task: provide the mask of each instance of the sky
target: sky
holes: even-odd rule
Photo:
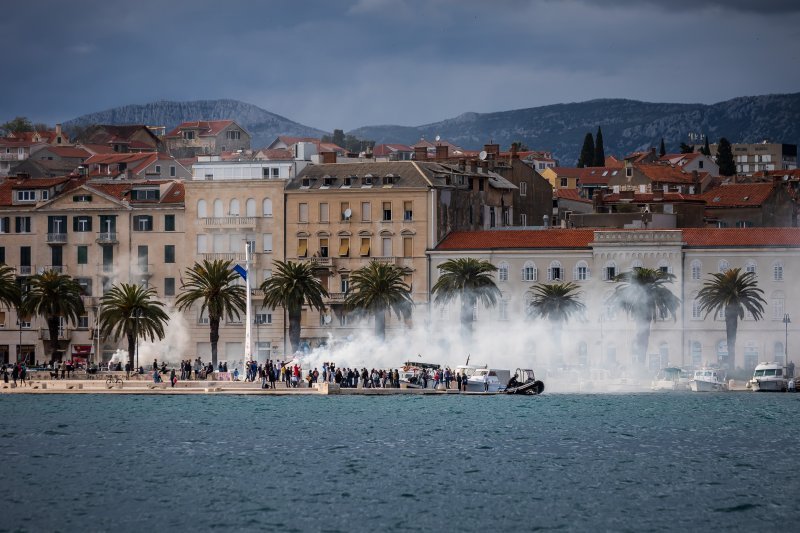
[[[602,98],[626,98],[656,102],[713,103],[739,96],[800,91],[800,0],[312,0],[308,1],[106,0],[42,0],[4,4],[0,30],[6,44],[0,71],[0,122],[20,115],[51,124],[112,107],[163,100],[239,99],[309,126],[326,130],[383,124],[414,126],[451,118],[465,112],[490,112]]]

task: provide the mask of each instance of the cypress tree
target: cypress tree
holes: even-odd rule
[[[683,154],[693,153],[693,147],[683,142],[681,142],[680,147],[680,153]]]
[[[667,154],[666,153],[665,145],[663,137],[662,136],[660,143],[659,153],[660,157],[662,157]]]
[[[577,164],[578,168],[589,167],[593,165],[594,161],[594,142],[592,134],[590,132],[585,135],[583,146],[581,150],[580,156]]]
[[[603,141],[602,132],[599,125],[597,133],[595,140],[594,157],[594,162],[592,166],[599,167],[604,167],[605,165],[604,145]]]
[[[719,174],[725,176],[733,176],[736,172],[736,167],[732,152],[732,148],[730,143],[726,138],[722,137],[719,142],[717,150],[717,154],[716,161],[719,166]]]
[[[708,139],[707,135],[705,138],[705,142],[703,150],[701,151],[704,155],[709,156],[711,155]]]

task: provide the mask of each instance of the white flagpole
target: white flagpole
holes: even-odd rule
[[[245,335],[244,358],[243,372],[246,376],[247,370],[247,364],[251,359],[251,306],[250,271],[250,260],[249,241],[245,240],[245,260],[246,282],[246,314]]]

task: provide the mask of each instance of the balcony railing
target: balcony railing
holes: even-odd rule
[[[207,253],[200,253],[200,259],[212,261],[214,260],[235,261],[245,262],[245,252],[209,252]],[[250,260],[253,261],[257,260],[258,253],[250,253]]]
[[[62,244],[66,243],[67,239],[67,233],[48,233],[46,239],[47,237],[47,243],[52,244]]]
[[[97,265],[97,273],[103,275],[110,275],[114,273],[115,271],[115,265],[113,264],[100,264],[102,265]]]
[[[18,265],[16,271],[17,271],[17,275],[22,276],[29,276],[33,274],[34,270],[34,266],[30,265]]]
[[[17,153],[0,153],[0,161],[17,161],[26,159],[26,154],[21,155]]]
[[[153,276],[153,264],[137,264],[132,267],[132,271],[134,275],[145,276]]]
[[[96,241],[101,244],[114,244],[118,243],[118,237],[116,232],[102,232],[97,234],[97,238]]]
[[[348,293],[344,292],[332,292],[328,293],[328,300],[332,302],[343,302],[347,296]]]
[[[200,219],[202,224],[202,225],[212,227],[222,227],[255,226],[257,218],[255,217],[228,216],[224,217],[205,217]]]
[[[58,340],[68,340],[71,335],[71,328],[59,328],[58,335]],[[40,340],[48,341],[50,340],[50,336],[48,328],[40,328],[39,336]]]
[[[305,257],[300,259],[301,261],[311,263],[312,268],[331,268],[333,265],[333,259],[330,257]]]
[[[399,258],[392,256],[388,256],[390,257],[374,257],[370,260],[375,261],[379,263],[386,264],[396,264],[398,259]]]
[[[62,274],[66,274],[67,272],[67,267],[63,265],[49,265],[41,267],[42,271],[48,271],[48,270],[56,272]]]

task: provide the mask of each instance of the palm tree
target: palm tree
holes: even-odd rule
[[[533,315],[546,319],[551,322],[558,356],[562,357],[561,342],[561,336],[563,325],[573,314],[583,312],[586,306],[579,299],[580,293],[578,285],[568,282],[565,283],[537,284],[527,292],[531,297],[528,311]]]
[[[0,304],[5,304],[10,308],[19,306],[21,298],[19,286],[16,281],[15,269],[5,264],[0,264]]]
[[[393,311],[398,319],[410,317],[413,305],[410,286],[404,282],[404,276],[410,273],[408,269],[392,264],[383,263],[373,260],[367,265],[351,273],[350,278],[350,284],[351,292],[346,296],[345,307],[349,310],[358,310],[375,315],[375,335],[382,341],[385,337],[385,311]]]
[[[727,343],[729,368],[733,368],[735,364],[735,346],[739,319],[745,317],[745,311],[751,313],[755,320],[760,320],[763,316],[765,300],[762,296],[763,291],[757,287],[755,272],[742,272],[740,268],[734,268],[721,273],[711,274],[712,278],[704,283],[703,287],[698,293],[701,312],[705,311],[707,316],[712,313],[719,312],[724,312],[726,325],[726,339]]]
[[[322,285],[319,278],[315,277],[311,263],[274,260],[274,264],[276,268],[272,276],[264,281],[260,288],[264,292],[263,306],[272,308],[283,307],[287,310],[289,325],[289,336],[293,352],[297,352],[300,348],[301,328],[301,312],[304,304],[321,312],[325,308],[323,298],[329,297],[327,291]]]
[[[189,309],[195,302],[200,302],[200,314],[207,313],[210,327],[210,338],[213,366],[217,366],[217,351],[220,321],[224,316],[229,320],[238,319],[240,315],[246,308],[246,290],[241,286],[233,284],[240,275],[231,268],[232,261],[217,260],[209,261],[204,259],[202,263],[196,263],[186,270],[186,281],[182,282],[181,293],[176,299],[177,308],[182,311]]]
[[[99,319],[100,335],[117,339],[124,336],[127,341],[129,365],[133,368],[136,343],[141,336],[152,341],[164,339],[165,333],[165,327],[170,320],[163,308],[165,304],[157,299],[155,288],[146,289],[138,285],[121,283],[113,286],[103,297],[101,303],[102,310]]]
[[[53,270],[47,270],[30,278],[29,287],[23,298],[22,305],[23,312],[30,315],[40,315],[46,320],[51,352],[51,361],[56,361],[58,352],[58,337],[59,323],[62,318],[69,323],[77,323],[80,316],[85,313],[84,305],[81,298],[82,290],[81,286],[69,276]]]
[[[432,288],[432,292],[435,296],[434,301],[437,305],[446,305],[456,298],[460,296],[460,320],[462,332],[465,336],[471,335],[473,322],[473,308],[479,300],[486,307],[496,305],[497,300],[501,293],[494,281],[493,273],[498,269],[488,261],[471,258],[459,258],[448,260],[439,265],[440,277]]]
[[[637,358],[640,365],[644,366],[649,340],[651,323],[656,319],[670,316],[675,320],[680,301],[666,286],[675,280],[675,275],[658,269],[635,267],[632,271],[621,273],[614,280],[619,284],[609,299],[608,303],[621,309],[634,319],[636,324],[636,330],[633,345],[633,353]]]

